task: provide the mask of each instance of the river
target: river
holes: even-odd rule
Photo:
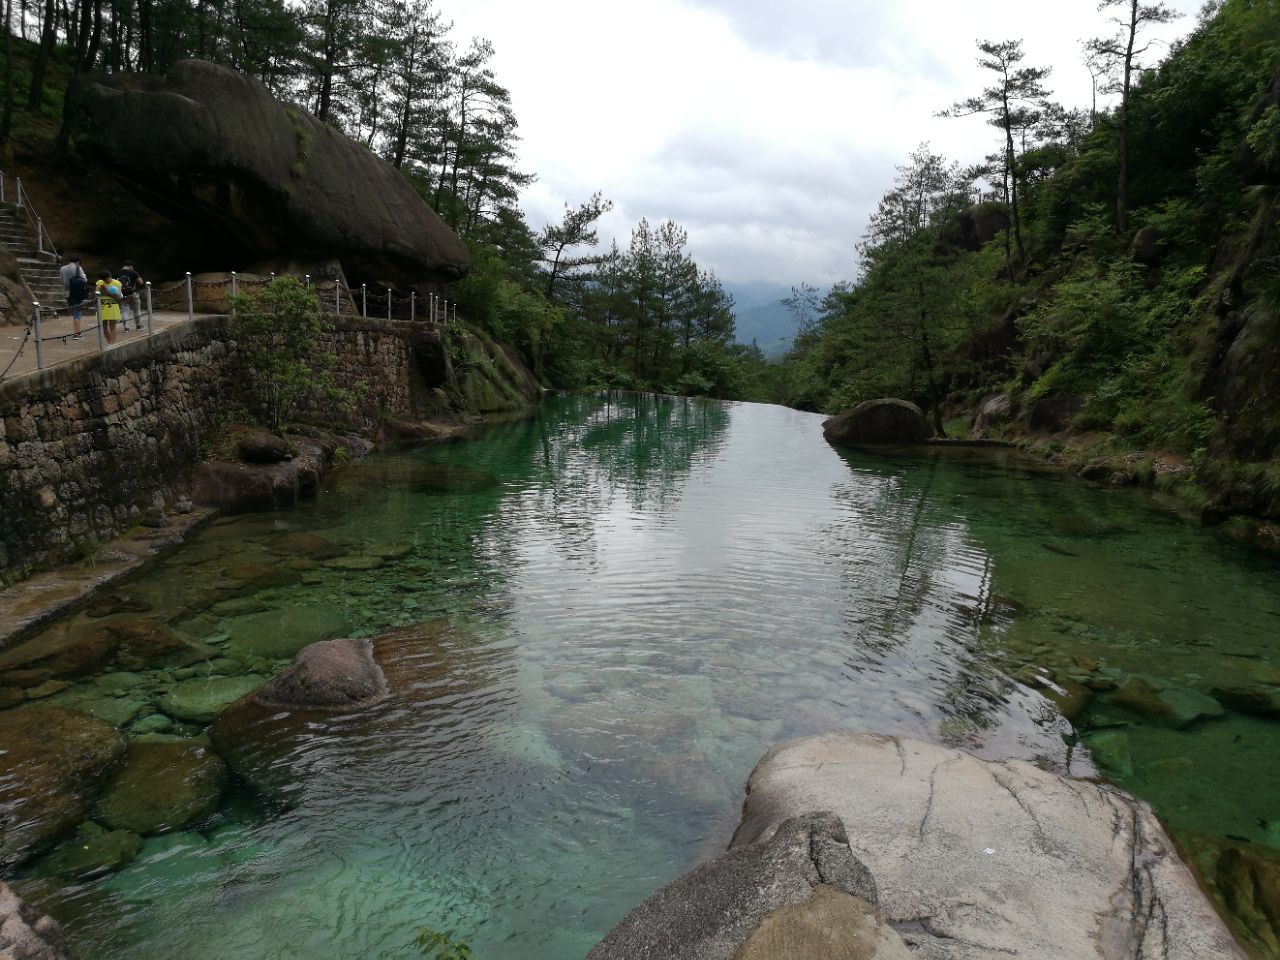
[[[18,873],[17,887],[60,917],[81,956],[184,960],[423,956],[414,941],[421,928],[463,941],[483,960],[580,958],[632,905],[729,841],[751,767],[775,741],[839,728],[892,732],[963,747],[986,757],[1024,757],[1083,776],[1098,772],[1081,735],[1108,734],[1108,775],[1153,804],[1174,830],[1280,846],[1280,723],[1233,712],[1180,729],[1149,723],[1098,694],[1070,725],[1035,674],[1102,690],[1138,673],[1197,690],[1241,668],[1280,669],[1280,566],[1220,543],[1139,491],[1097,489],[1007,452],[879,455],[836,451],[822,440],[819,417],[779,407],[640,395],[551,397],[532,419],[491,427],[470,442],[380,454],[331,475],[317,499],[295,510],[213,526],[122,589],[182,632],[226,649],[221,672],[263,670],[311,631],[369,636],[418,624],[395,695],[362,717],[323,720],[275,762],[282,786],[268,795],[234,784],[216,813],[185,830],[146,838],[132,864],[91,882],[51,878],[38,859]],[[338,562],[287,556],[287,532],[315,533],[344,551]],[[277,581],[242,584],[228,601],[226,569],[249,562],[290,572]],[[51,700],[73,707],[103,689],[89,676]]]

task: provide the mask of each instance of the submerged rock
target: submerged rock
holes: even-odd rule
[[[226,623],[225,627],[229,637],[226,646],[229,653],[244,658],[286,659],[293,656],[304,647],[314,642],[341,637],[351,631],[352,625],[337,608],[320,604],[310,604],[306,606],[266,611]]]
[[[270,540],[270,548],[277,553],[314,560],[332,559],[346,552],[346,548],[324,537],[314,534],[294,531],[280,534]]]
[[[413,472],[413,481],[416,488],[426,492],[445,494],[465,494],[482,492],[494,488],[498,482],[496,476],[489,472],[472,467],[444,463],[420,464]]]
[[[119,641],[114,663],[124,671],[171,667],[184,667],[217,655],[212,647],[181,635],[161,621],[149,619],[115,621],[104,629]]]
[[[96,631],[88,634],[76,634],[58,637],[39,637],[0,652],[0,684],[24,688],[38,685],[51,678],[74,677],[88,673],[111,661],[119,645],[119,639],[105,631]]]
[[[786,820],[767,841],[736,847],[669,883],[633,910],[588,954],[587,960],[630,960],[641,956],[650,960],[768,960],[785,957],[859,958],[863,960],[909,960],[910,954],[900,937],[876,913],[877,887],[866,867],[852,855],[843,823],[831,813],[811,813]]]
[[[914,444],[933,437],[934,428],[917,405],[896,398],[865,401],[850,409],[825,420],[822,425],[825,439],[831,444],[846,445]]]
[[[127,830],[109,830],[92,821],[85,821],[71,838],[56,848],[35,866],[38,873],[76,880],[89,879],[102,874],[116,871],[128,865],[136,856],[142,840],[138,835]]]
[[[172,831],[211,813],[216,809],[227,780],[227,766],[218,756],[205,746],[190,742],[135,742],[129,745],[123,766],[116,772],[97,803],[96,812],[99,819],[111,828],[147,835]]]
[[[266,793],[282,799],[304,788],[308,777],[341,768],[347,750],[368,749],[368,744],[382,742],[387,732],[383,728],[389,709],[429,709],[438,702],[452,703],[458,695],[488,682],[488,677],[451,655],[443,645],[451,630],[444,623],[434,622],[394,630],[370,640],[347,640],[315,645],[296,660],[263,696],[247,697],[222,714],[208,731],[214,747],[238,776]]]
[[[14,864],[43,847],[82,820],[112,765],[125,753],[125,737],[111,726],[82,712],[49,705],[34,705],[0,713],[0,749],[4,773],[0,777],[0,808],[5,814],[0,826],[0,865]]]
[[[1255,844],[1231,843],[1224,848],[1218,860],[1213,879],[1233,915],[1240,918],[1246,936],[1274,955],[1280,954],[1280,851]]]
[[[206,679],[191,679],[179,683],[160,699],[159,707],[171,717],[201,724],[212,723],[225,709],[237,700],[256,690],[267,678],[258,674],[232,677],[214,677]]]
[[[1263,684],[1243,684],[1239,685],[1212,688],[1212,695],[1224,706],[1238,712],[1262,716],[1280,717],[1280,687]]]
[[[1126,679],[1110,697],[1111,701],[1147,719],[1180,729],[1186,728],[1201,719],[1221,717],[1224,712],[1223,707],[1214,699],[1189,688],[1181,687],[1153,677],[1136,675]]]
[[[1131,748],[1128,735],[1121,731],[1103,731],[1090,734],[1084,738],[1084,743],[1103,770],[1113,777],[1124,778],[1132,775],[1133,769]]]
[[[920,960],[985,960],[993,956],[1023,956],[1046,960],[1114,960],[1156,956],[1173,960],[1243,960],[1243,955],[1174,849],[1149,807],[1112,786],[1055,775],[1022,761],[985,762],[961,752],[911,740],[849,733],[806,738],[770,749],[750,777],[743,818],[731,847],[768,840],[785,821],[807,810],[830,810],[846,824],[852,854],[870,869],[879,891],[879,909]]]
[[[0,881],[0,956],[6,960],[74,960],[60,927],[52,918],[39,913],[20,899],[6,883]]]

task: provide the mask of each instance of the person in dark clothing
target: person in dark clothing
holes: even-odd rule
[[[136,330],[141,331],[142,325],[140,303],[140,294],[143,284],[143,280],[135,268],[131,260],[126,260],[118,277],[120,282],[123,299],[122,304],[127,310],[123,320],[123,328],[126,332],[129,328],[129,315],[132,315]]]

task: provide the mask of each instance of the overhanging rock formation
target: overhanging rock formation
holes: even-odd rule
[[[414,286],[457,280],[471,264],[466,247],[394,167],[300,108],[279,103],[257,79],[205,61],[187,60],[176,63],[165,75],[113,74],[88,77],[78,90],[92,150],[143,202],[176,222],[175,241],[191,264],[235,262],[241,267],[278,258],[321,261],[338,259],[349,281]],[[128,211],[115,210],[113,216],[127,219]]]

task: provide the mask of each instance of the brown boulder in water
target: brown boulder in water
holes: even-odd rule
[[[336,710],[357,708],[380,698],[387,693],[386,681],[382,670],[374,659],[371,640],[347,638],[322,641],[311,644],[299,652],[290,664],[260,689],[252,698],[261,704],[296,709],[315,709]]]
[[[934,434],[933,427],[918,406],[908,401],[887,398],[867,401],[822,422],[825,440],[836,445],[858,445],[915,444],[931,438]]]

